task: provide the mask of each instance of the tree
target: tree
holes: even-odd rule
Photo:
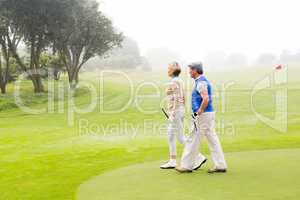
[[[59,80],[62,72],[65,72],[65,68],[63,63],[58,55],[54,55],[53,53],[46,52],[42,54],[40,60],[41,66],[47,73],[44,77],[50,78],[54,78],[54,80]],[[48,77],[49,74],[52,77]]]
[[[179,54],[166,48],[155,48],[147,51],[146,56],[145,56],[148,61],[151,68],[154,69],[159,69],[166,68],[170,62],[177,61],[179,62],[181,60]]]
[[[66,18],[64,18],[64,22],[60,28],[56,33],[56,39],[54,45],[55,49],[57,49],[62,60],[66,67],[69,79],[70,87],[75,88],[79,80],[79,73],[85,63],[90,59],[96,55],[103,56],[110,50],[117,46],[119,46],[123,38],[121,34],[115,31],[110,20],[100,12],[98,3],[94,0],[74,0],[70,8],[68,9]]]
[[[1,92],[2,94],[6,94],[6,87],[7,83],[14,81],[15,81],[18,74],[17,66],[15,60],[12,58],[9,59],[9,63],[7,64],[5,60],[5,63],[3,57],[0,52],[0,86]]]
[[[138,46],[137,42],[130,38],[126,37],[122,43],[122,47],[118,47],[112,50],[112,51],[109,56],[109,57],[103,59],[98,62],[98,65],[110,68],[114,68],[133,69],[137,68],[140,64],[142,64],[143,60],[140,54],[140,50]]]
[[[152,69],[146,57],[141,57],[141,69],[146,72],[148,72],[152,71]]]
[[[258,57],[257,62],[258,64],[263,65],[272,65],[276,64],[277,59],[276,55],[275,55],[271,53],[266,53],[262,54]]]
[[[210,69],[216,70],[218,69],[222,69],[226,63],[226,53],[222,51],[212,51],[214,52],[210,52],[205,56],[204,61],[205,65]]]
[[[241,53],[233,53],[229,55],[226,60],[226,65],[227,63],[228,68],[237,68],[244,67],[248,65],[248,61],[247,56]]]
[[[284,64],[299,64],[300,60],[300,51],[296,52],[292,52],[287,50],[283,50],[280,56],[280,62]]]
[[[7,39],[8,46],[12,55],[16,60],[22,71],[28,73],[28,76],[32,81],[34,88],[34,92],[39,93],[44,91],[41,75],[41,68],[40,57],[43,51],[52,44],[55,30],[56,32],[60,21],[64,18],[64,14],[66,9],[65,4],[58,0],[1,0],[0,9],[7,11],[7,17],[9,20],[9,26],[18,40],[22,39],[25,43],[30,53],[29,65],[25,64],[18,53],[14,40],[9,37]]]
[[[1,93],[4,94],[6,93],[6,85],[8,81],[9,67],[6,63],[6,67],[4,70],[2,66],[3,65],[2,62],[2,56],[0,53],[0,85]]]
[[[12,76],[10,73],[12,69],[11,70],[11,65],[13,61],[12,59],[12,55],[9,47],[11,46],[16,49],[21,41],[21,37],[20,37],[15,33],[17,32],[15,28],[11,26],[10,27],[11,21],[9,18],[9,11],[6,10],[2,8],[0,3],[0,85],[1,93],[4,94],[6,93],[6,86],[8,82],[12,80]]]
[[[299,50],[295,53],[294,58],[295,62],[299,64],[300,62],[300,50]]]

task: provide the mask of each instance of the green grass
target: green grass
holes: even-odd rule
[[[206,173],[209,165],[206,165],[201,169],[191,174],[180,174],[174,170],[158,170],[159,162],[153,162],[141,164],[119,169],[93,178],[85,183],[79,188],[77,199],[82,200],[88,199],[93,200],[137,199],[141,200],[164,199],[169,199],[180,200],[184,199],[197,200],[237,200],[242,199],[246,200],[269,199],[283,200],[287,199],[292,200],[298,200],[300,193],[299,187],[300,171],[298,166],[300,150],[274,150],[270,151],[258,151],[238,153],[231,153],[226,155],[230,169],[227,174],[219,174],[211,175]]]
[[[112,75],[105,78],[104,95],[93,112],[86,114],[76,114],[74,126],[68,126],[67,99],[67,94],[60,97],[55,93],[55,108],[54,113],[44,113],[37,115],[23,113],[13,102],[13,86],[9,85],[8,94],[0,97],[0,199],[63,199],[75,199],[77,191],[81,184],[100,174],[116,169],[139,163],[166,159],[168,154],[165,131],[159,132],[159,126],[166,123],[164,117],[160,112],[159,103],[163,97],[155,99],[148,98],[142,99],[140,103],[144,109],[156,108],[157,112],[153,114],[140,113],[133,101],[124,112],[116,114],[106,114],[101,111],[100,102],[104,100],[103,105],[106,111],[122,107],[129,99],[127,81],[116,75]],[[217,110],[218,128],[225,152],[233,152],[274,149],[300,148],[300,108],[298,104],[300,100],[300,83],[296,75],[300,71],[296,65],[289,70],[288,117],[288,133],[281,133],[259,121],[251,110],[250,99],[251,90],[256,80],[261,80],[269,71],[262,69],[260,74],[255,70],[245,70],[237,72],[209,73],[208,77],[214,82],[216,91],[215,104]],[[31,82],[25,81],[22,85],[22,98],[27,106],[34,108],[47,108],[47,95],[36,95],[32,94]],[[133,80],[135,92],[139,84],[148,81],[153,81],[158,84],[161,91],[163,91],[163,83],[167,81],[163,73],[152,73],[129,72],[127,73]],[[259,93],[255,98],[255,108],[261,113],[271,117],[274,105],[272,94],[268,91]],[[234,80],[235,84],[226,93],[226,112],[222,114],[220,92],[221,84]],[[76,106],[83,107],[89,105],[90,97],[86,89],[82,88],[75,95]],[[100,125],[107,129],[100,129],[96,131],[80,132],[78,122],[83,119],[88,120],[90,125]],[[134,126],[126,133],[112,127],[122,120]],[[99,81],[99,77],[94,74],[84,74],[81,79],[92,81],[96,85]],[[144,120],[151,120],[157,124],[157,128],[144,130]],[[149,94],[155,90],[149,86],[141,89],[141,94]],[[59,106],[63,106],[66,112],[58,113]],[[97,93],[101,94],[100,88],[96,86]],[[204,144],[203,151],[207,153],[207,148]],[[279,166],[285,171],[285,165]],[[62,87],[66,92],[66,85]],[[236,169],[232,163],[231,168]]]

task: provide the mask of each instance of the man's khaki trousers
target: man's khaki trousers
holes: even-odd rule
[[[201,154],[199,154],[199,150],[202,139],[206,137],[208,141],[209,149],[211,153],[212,160],[216,168],[221,169],[227,169],[227,165],[225,160],[223,151],[220,143],[219,138],[215,131],[215,112],[208,112],[202,114],[196,118],[195,123],[196,121],[196,126],[193,130],[190,137],[187,139],[185,147],[183,153],[181,161],[181,167],[188,169],[193,169],[198,158],[203,160],[204,156]]]

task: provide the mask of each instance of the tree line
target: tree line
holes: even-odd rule
[[[129,37],[124,37],[124,39],[122,43],[122,47],[118,47],[113,49],[107,57],[98,57],[98,56],[92,59],[85,65],[85,69],[92,71],[94,70],[113,69],[130,70],[134,70],[151,71],[151,68],[148,62],[147,58],[141,55],[141,52],[137,42],[133,39]]]
[[[114,28],[111,21],[99,9],[99,5],[96,0],[0,0],[0,46],[1,50],[0,63],[0,86],[2,94],[6,92],[6,84],[13,79],[14,72],[26,73],[28,77],[32,82],[35,93],[39,93],[44,92],[43,77],[48,68],[51,67],[54,77],[58,80],[59,70],[66,70],[69,82],[71,88],[75,88],[79,80],[79,73],[85,63],[96,55],[103,56],[108,52],[114,48],[120,46],[124,36]],[[20,48],[25,45],[27,51],[25,56],[21,53]]]
[[[215,69],[230,69],[241,68],[249,66],[269,66],[273,68],[275,66],[280,64],[284,65],[291,64],[299,64],[300,62],[300,50],[294,52],[286,50],[283,50],[279,55],[272,53],[263,53],[259,54],[256,58],[249,59],[246,54],[240,53],[234,53],[226,54],[225,52],[221,51],[216,51],[210,52],[205,56],[204,61],[210,68]]]

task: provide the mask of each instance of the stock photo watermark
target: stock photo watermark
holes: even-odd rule
[[[20,87],[23,81],[36,73],[40,75],[45,75],[44,71],[29,71],[21,75],[15,83],[14,91],[15,103],[24,113],[36,115],[46,113],[53,114],[57,113],[60,114],[67,113],[67,118],[68,126],[78,126],[78,136],[87,135],[100,135],[105,136],[114,134],[124,136],[135,137],[139,134],[148,135],[146,134],[158,135],[162,135],[166,134],[167,127],[166,122],[157,122],[151,118],[155,115],[162,114],[161,109],[167,100],[161,88],[161,83],[154,82],[143,82],[136,84],[133,79],[127,73],[120,71],[100,71],[97,81],[81,80],[76,87],[83,88],[87,91],[84,95],[90,96],[89,101],[84,107],[76,105],[76,89],[69,88],[64,81],[55,83],[50,71],[47,87],[48,97],[47,108],[32,108],[23,102]],[[288,92],[287,88],[288,76],[288,71],[285,67],[284,70],[274,71],[267,76],[256,83],[251,91],[251,109],[257,119],[274,129],[283,132],[287,132],[287,116],[288,112],[287,107]],[[122,82],[122,87],[127,88],[129,92],[127,101],[123,102],[121,107],[108,109],[105,105],[106,95],[106,78],[111,76],[122,77],[126,82]],[[90,121],[81,117],[76,122],[76,116],[85,115],[94,112],[98,112],[103,115],[116,115],[127,112],[129,108],[133,108],[145,118],[143,122],[138,124],[126,121],[125,119],[120,119],[120,121],[114,124],[106,125]],[[273,88],[275,92],[275,99],[276,105],[274,111],[275,115],[273,119],[267,117],[256,110],[254,96],[259,92],[268,88]],[[215,99],[220,105],[217,112],[224,116],[227,111],[227,93],[233,85],[237,84],[233,81],[228,81],[219,85],[214,95]],[[236,134],[235,121],[228,121],[225,116],[218,119],[216,123],[217,134],[233,136]],[[159,102],[156,107],[148,108],[143,106],[140,102],[146,99]],[[185,81],[184,87],[187,92],[193,87],[191,81]],[[143,94],[144,88],[151,88],[152,92],[149,94]],[[187,111],[191,106],[187,103]]]

